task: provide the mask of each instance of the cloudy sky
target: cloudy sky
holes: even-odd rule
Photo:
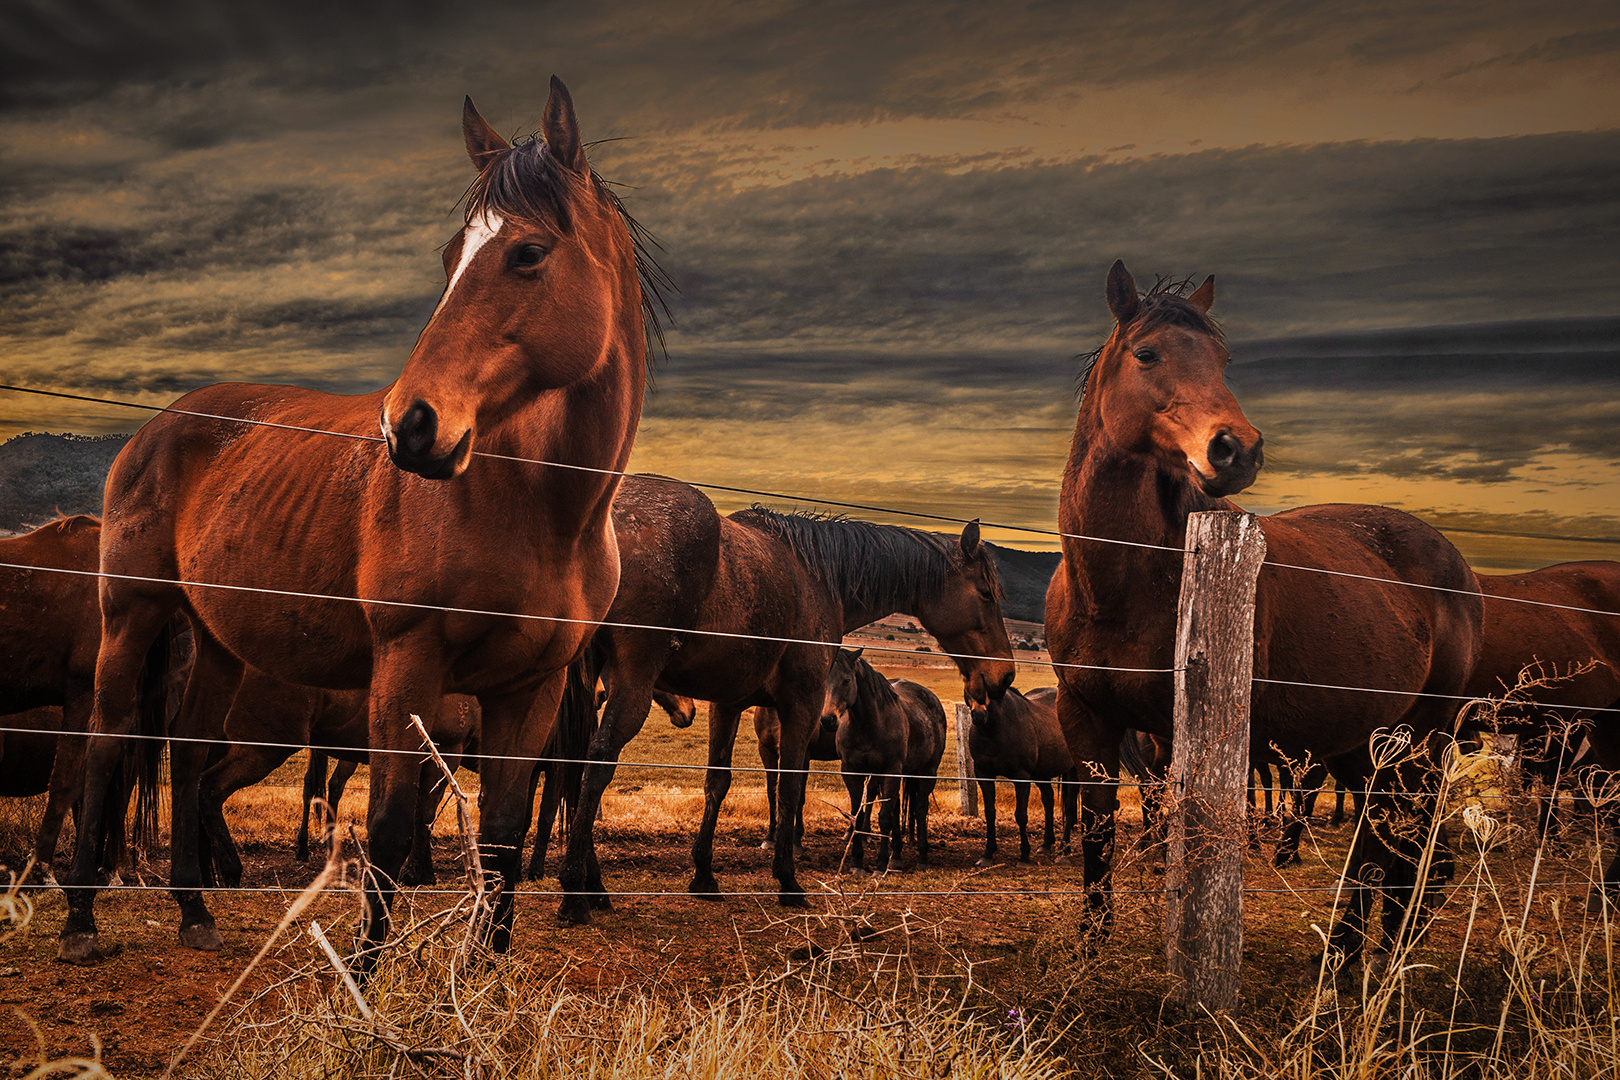
[[[1620,549],[1620,10],[1612,2],[1240,4],[969,3],[363,2],[4,0],[0,7],[0,349],[3,381],[157,403],[218,379],[294,382],[346,393],[375,388],[396,374],[444,283],[436,249],[455,231],[454,204],[470,175],[458,128],[463,93],[505,134],[536,128],[551,73],[569,83],[595,163],[663,245],[676,323],[644,417],[635,466],[688,478],[1050,528],[1074,411],[1075,359],[1105,335],[1104,272],[1122,256],[1141,280],[1213,272],[1235,359],[1230,381],[1267,442],[1268,468],[1245,502],[1257,511],[1338,499],[1396,504],[1440,523],[1481,567],[1507,569]],[[131,431],[140,414],[0,393],[0,431]],[[1039,548],[1038,536],[999,531],[994,539]]]

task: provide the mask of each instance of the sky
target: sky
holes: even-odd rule
[[[458,128],[463,94],[505,135],[535,130],[552,73],[570,86],[593,163],[661,244],[674,322],[645,407],[633,467],[688,479],[1050,530],[1075,410],[1076,359],[1107,335],[1104,275],[1122,257],[1141,282],[1214,273],[1235,393],[1266,439],[1267,467],[1241,503],[1259,512],[1323,501],[1385,502],[1440,524],[1482,570],[1509,570],[1620,551],[1620,11],[1613,3],[1048,3],[299,2],[0,0],[0,381],[157,404],[215,380],[290,382],[349,394],[382,386],[397,374],[445,282],[437,250],[460,224],[455,205],[471,174]],[[127,410],[0,393],[0,439],[25,431],[129,432],[145,417]],[[990,538],[1029,549],[1053,546],[1041,534],[997,528]]]

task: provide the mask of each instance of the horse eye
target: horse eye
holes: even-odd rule
[[[525,244],[513,249],[509,256],[508,261],[510,268],[521,270],[535,268],[542,262],[547,253],[545,248],[537,244]]]
[[[1135,358],[1144,365],[1158,363],[1161,358],[1157,350],[1151,347],[1144,347],[1134,352]]]

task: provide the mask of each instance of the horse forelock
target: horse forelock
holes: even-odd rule
[[[780,538],[833,592],[855,603],[898,610],[939,591],[953,571],[964,562],[957,537],[903,527],[852,520],[843,516],[798,512],[783,514],[756,504],[737,516],[746,523]],[[999,599],[1002,587],[994,563],[987,550],[980,549],[987,577]]]
[[[492,160],[480,171],[463,196],[464,225],[470,226],[493,215],[540,223],[566,234],[572,233],[574,218],[572,201],[582,196],[583,183],[578,174],[553,157],[543,138],[533,134],[492,155]],[[658,243],[629,213],[608,182],[592,169],[588,181],[591,188],[621,220],[631,241],[641,296],[641,307],[648,348],[648,365],[664,348],[663,318],[670,313],[663,293],[673,285],[652,254]]]

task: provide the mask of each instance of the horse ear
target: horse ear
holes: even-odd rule
[[[470,158],[479,172],[484,170],[500,152],[510,149],[510,145],[486,123],[476,109],[471,98],[465,97],[462,122],[464,137]]]
[[[542,131],[549,153],[562,164],[581,175],[588,175],[588,167],[579,133],[574,107],[569,92],[560,79],[553,75],[550,81],[550,93],[545,109]]]
[[[1211,309],[1215,297],[1214,276],[1212,275],[1207,277],[1197,289],[1187,297],[1187,302],[1206,313]]]
[[[1133,279],[1122,260],[1116,260],[1109,270],[1106,287],[1106,296],[1109,309],[1120,326],[1128,324],[1136,315],[1140,306],[1140,299]]]
[[[975,559],[979,551],[980,537],[980,527],[978,519],[973,519],[964,527],[960,539],[961,550],[965,559],[970,560]]]
[[[860,659],[864,650],[864,647],[851,650],[843,650],[849,657],[852,662],[856,661]]]

